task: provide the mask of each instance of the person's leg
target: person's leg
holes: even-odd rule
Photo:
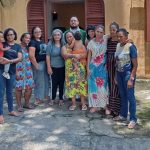
[[[127,118],[128,111],[128,107],[127,92],[127,81],[125,81],[125,77],[124,73],[120,72],[117,72],[117,81],[119,89],[121,99],[121,103],[120,114],[119,112],[120,116],[121,116],[125,118]]]
[[[15,94],[16,92],[16,97],[17,107],[19,112],[22,112],[23,110],[21,102],[22,94],[22,90],[18,90],[16,87]]]
[[[59,104],[62,105],[63,103],[63,98],[64,88],[65,74],[65,68],[63,67],[64,68],[60,68],[59,71],[59,100],[60,100]]]
[[[85,100],[85,96],[81,95],[80,95],[82,107],[82,110],[87,110],[87,108]]]
[[[3,110],[3,103],[5,90],[6,82],[6,80],[3,76],[1,70],[0,73],[0,87],[1,85],[0,90],[0,124],[4,123]]]
[[[70,110],[72,111],[76,109],[76,100],[75,96],[71,98],[72,100],[72,104],[69,108],[69,110]]]
[[[52,82],[52,99],[49,104],[52,105],[53,105],[53,103],[56,97],[56,95],[58,84],[59,79],[58,76],[57,68],[52,68],[53,72],[52,76],[51,74]]]
[[[132,121],[137,122],[136,113],[136,101],[134,93],[134,87],[132,88],[128,88],[127,93],[127,95],[129,103],[129,107],[130,117],[130,121]]]
[[[10,79],[8,80],[6,80],[6,95],[8,106],[9,115],[13,116],[17,116],[17,114],[18,113],[14,112],[13,107],[13,90],[15,79],[15,75],[10,75]]]
[[[30,105],[30,100],[32,92],[32,89],[27,89],[29,90],[25,90],[24,95],[25,103],[24,108],[30,109],[34,108]]]

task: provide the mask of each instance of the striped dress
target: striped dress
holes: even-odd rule
[[[109,90],[109,103],[108,107],[110,111],[111,109],[111,113],[112,112],[116,115],[118,115],[120,110],[120,99],[118,86],[116,84],[114,78],[115,80],[115,59],[114,55],[116,50],[116,48],[118,41],[113,41],[110,39],[108,40],[107,49],[107,62],[108,74]]]

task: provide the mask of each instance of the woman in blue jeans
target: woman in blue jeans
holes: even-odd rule
[[[116,75],[117,83],[118,85],[121,98],[121,107],[120,111],[119,116],[113,119],[117,121],[122,121],[127,119],[128,112],[128,108],[129,109],[130,117],[130,121],[127,127],[131,129],[135,127],[137,121],[136,114],[136,102],[134,93],[134,89],[136,74],[138,64],[137,61],[137,51],[136,46],[130,43],[127,43],[128,35],[129,34],[126,29],[123,28],[119,29],[117,34],[118,36],[119,43],[117,44],[116,53],[115,51],[116,65]]]
[[[6,59],[2,63],[1,61],[0,68],[0,124],[4,123],[3,110],[3,103],[5,91],[6,88],[6,99],[7,99],[9,115],[13,116],[17,116],[17,114],[13,109],[13,89],[15,80],[16,70],[16,63],[22,60],[22,56],[21,49],[20,45],[16,44],[15,41],[16,39],[17,41],[17,34],[14,29],[10,28],[9,28],[5,30],[4,35],[5,42],[3,43],[3,47],[10,47],[10,49],[4,52],[4,56]],[[4,71],[4,64],[7,64],[10,63],[9,73],[10,77],[10,79],[5,78],[2,74]]]

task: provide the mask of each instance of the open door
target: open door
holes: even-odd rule
[[[36,26],[39,26],[41,28],[43,35],[43,40],[46,41],[47,41],[47,27],[46,23],[47,25],[46,20],[47,20],[46,17],[47,19],[46,12],[46,0],[32,0],[28,3],[27,12],[27,18],[28,32],[32,33],[31,32],[32,28]]]
[[[97,24],[105,25],[105,19],[104,15],[105,17],[104,10],[104,4],[103,0],[85,0],[85,22],[86,26],[89,25],[99,25]]]

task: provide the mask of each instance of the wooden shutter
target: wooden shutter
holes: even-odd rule
[[[85,19],[86,26],[89,25],[96,25],[100,24],[102,25],[106,24],[103,22],[105,22],[104,17],[104,4],[103,0],[85,0],[85,17],[86,21]]]
[[[31,33],[32,28],[36,26],[39,26],[41,28],[43,35],[42,33],[43,39],[43,40],[47,41],[46,39],[47,35],[46,32],[47,34],[46,30],[47,32],[46,27],[46,12],[45,14],[46,10],[45,4],[46,6],[45,1],[46,0],[31,0],[28,4],[28,11],[27,15],[28,19],[27,17],[28,27],[28,31]]]

